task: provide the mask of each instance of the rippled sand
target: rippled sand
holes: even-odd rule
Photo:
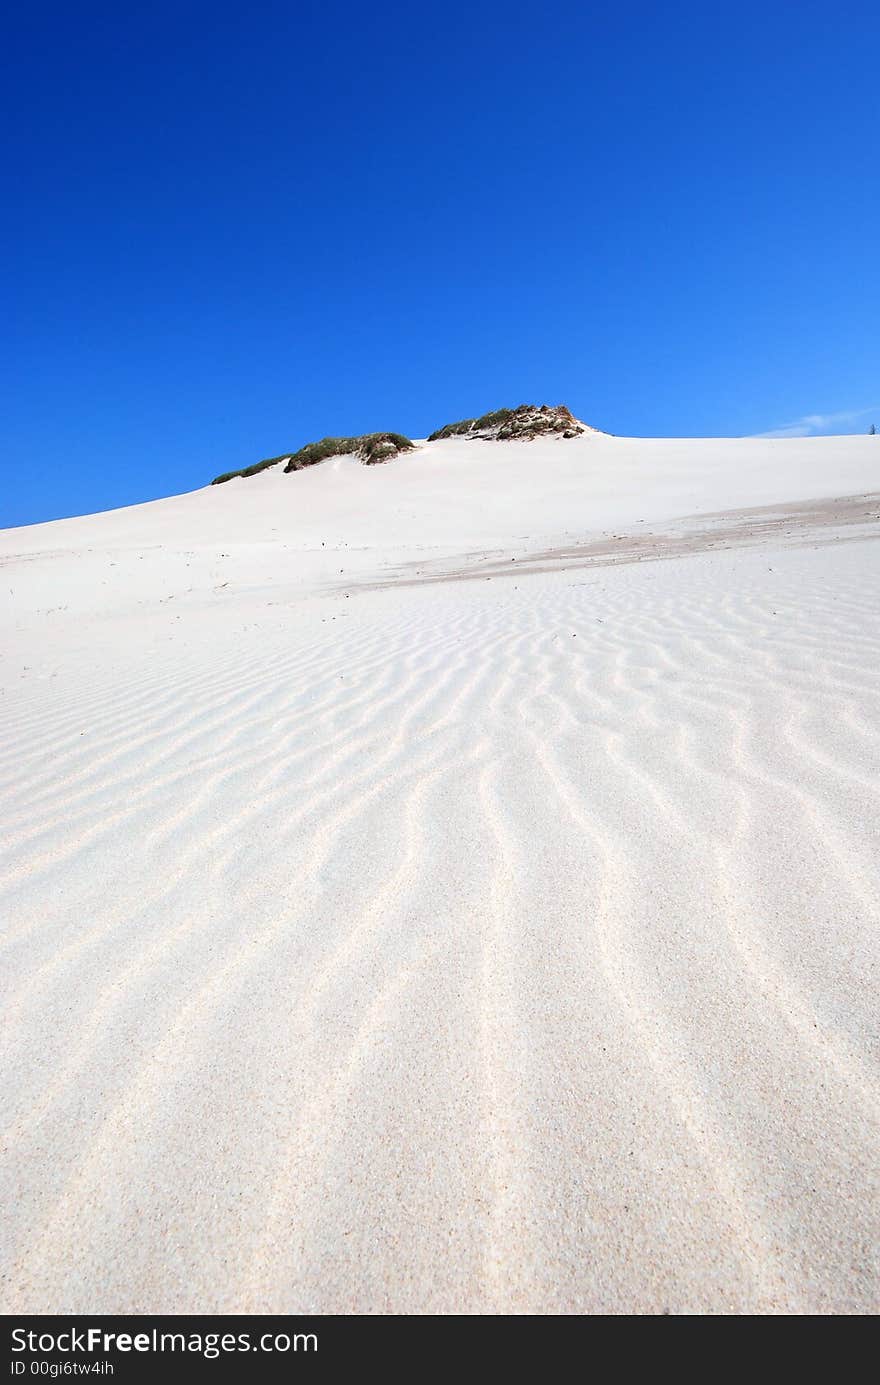
[[[412,553],[413,533],[374,538],[345,518],[321,540],[301,514],[299,548],[286,550],[279,478],[267,477],[264,545],[252,527],[238,543],[235,495],[195,494],[173,513],[158,506],[0,536],[7,607],[0,742],[1,893],[5,1047],[2,1127],[3,1305],[6,1311],[626,1312],[859,1313],[877,1309],[879,1082],[877,1062],[880,766],[880,510],[863,492],[844,514],[788,511],[783,526],[702,515],[720,544],[679,544],[694,529],[677,492],[651,515],[660,552],[647,553],[636,514],[620,540],[565,513],[529,540],[526,500],[467,547]],[[225,553],[195,527],[208,510],[227,517]],[[196,517],[166,557],[160,525]],[[824,440],[831,497],[835,440]],[[307,475],[283,478],[291,497]]]

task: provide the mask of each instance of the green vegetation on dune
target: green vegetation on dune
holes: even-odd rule
[[[503,408],[483,415],[479,418],[467,419],[445,425],[427,437],[429,441],[472,433],[502,425],[512,417],[514,410]]]
[[[414,445],[411,440],[401,434],[389,432],[380,432],[344,438],[331,436],[308,444],[290,457],[284,469],[286,473],[302,469],[337,455],[356,455],[366,466],[388,460],[402,451],[413,449]]]
[[[514,409],[504,408],[490,412],[478,418],[463,420],[446,425],[429,436],[428,442],[459,436],[465,436],[502,441],[533,438],[549,434],[561,435],[566,438],[578,436],[584,430],[565,405],[556,406],[524,404]]]
[[[261,461],[246,468],[225,473],[215,477],[211,484],[220,484],[236,477],[249,477],[286,460],[285,473],[297,471],[339,455],[356,455],[366,465],[373,465],[389,460],[403,451],[414,449],[414,445],[410,439],[399,433],[379,432],[351,437],[329,437],[307,444],[296,452],[283,454]]]
[[[527,440],[544,435],[555,435],[570,439],[584,432],[583,427],[564,405],[555,406],[522,404],[516,408],[502,408],[488,412],[480,417],[449,423],[429,435],[428,442],[460,436],[499,441]],[[224,473],[214,478],[212,484],[220,484],[237,477],[250,477],[284,462],[284,472],[289,473],[309,467],[335,456],[346,455],[356,456],[367,466],[389,461],[400,453],[415,448],[413,443],[407,436],[393,432],[377,432],[347,437],[330,436],[308,443],[297,451],[269,458],[242,469]]]
[[[227,472],[215,477],[210,484],[219,484],[238,476],[247,477],[255,475],[264,470],[285,460],[290,454],[286,453],[275,457],[263,460],[246,468]]]

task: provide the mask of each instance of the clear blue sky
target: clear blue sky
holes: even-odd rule
[[[9,8],[1,43],[5,205],[1,235],[3,294],[0,526],[110,507],[194,488],[214,476],[327,434],[390,428],[421,436],[445,421],[505,404],[564,401],[590,423],[622,435],[726,435],[778,430],[862,431],[880,418],[878,291],[880,287],[880,7],[876,2],[646,3],[337,4],[54,3]]]

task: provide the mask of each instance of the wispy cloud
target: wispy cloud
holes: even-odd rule
[[[803,416],[800,420],[754,435],[763,438],[785,438],[802,437],[834,431],[841,425],[853,424],[861,420],[865,420],[871,413],[880,416],[880,406],[874,405],[866,408],[822,414],[817,413]]]

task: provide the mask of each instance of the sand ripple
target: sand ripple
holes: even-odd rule
[[[259,624],[214,623],[211,647],[156,641],[149,650],[84,654],[73,636],[52,655],[62,674],[6,683],[0,757],[0,868],[6,1081],[2,1117],[5,1311],[864,1312],[877,1308],[878,1157],[877,971],[880,727],[880,548],[852,542],[787,552],[762,548],[591,571],[578,567],[504,581],[368,590],[265,611]]]

